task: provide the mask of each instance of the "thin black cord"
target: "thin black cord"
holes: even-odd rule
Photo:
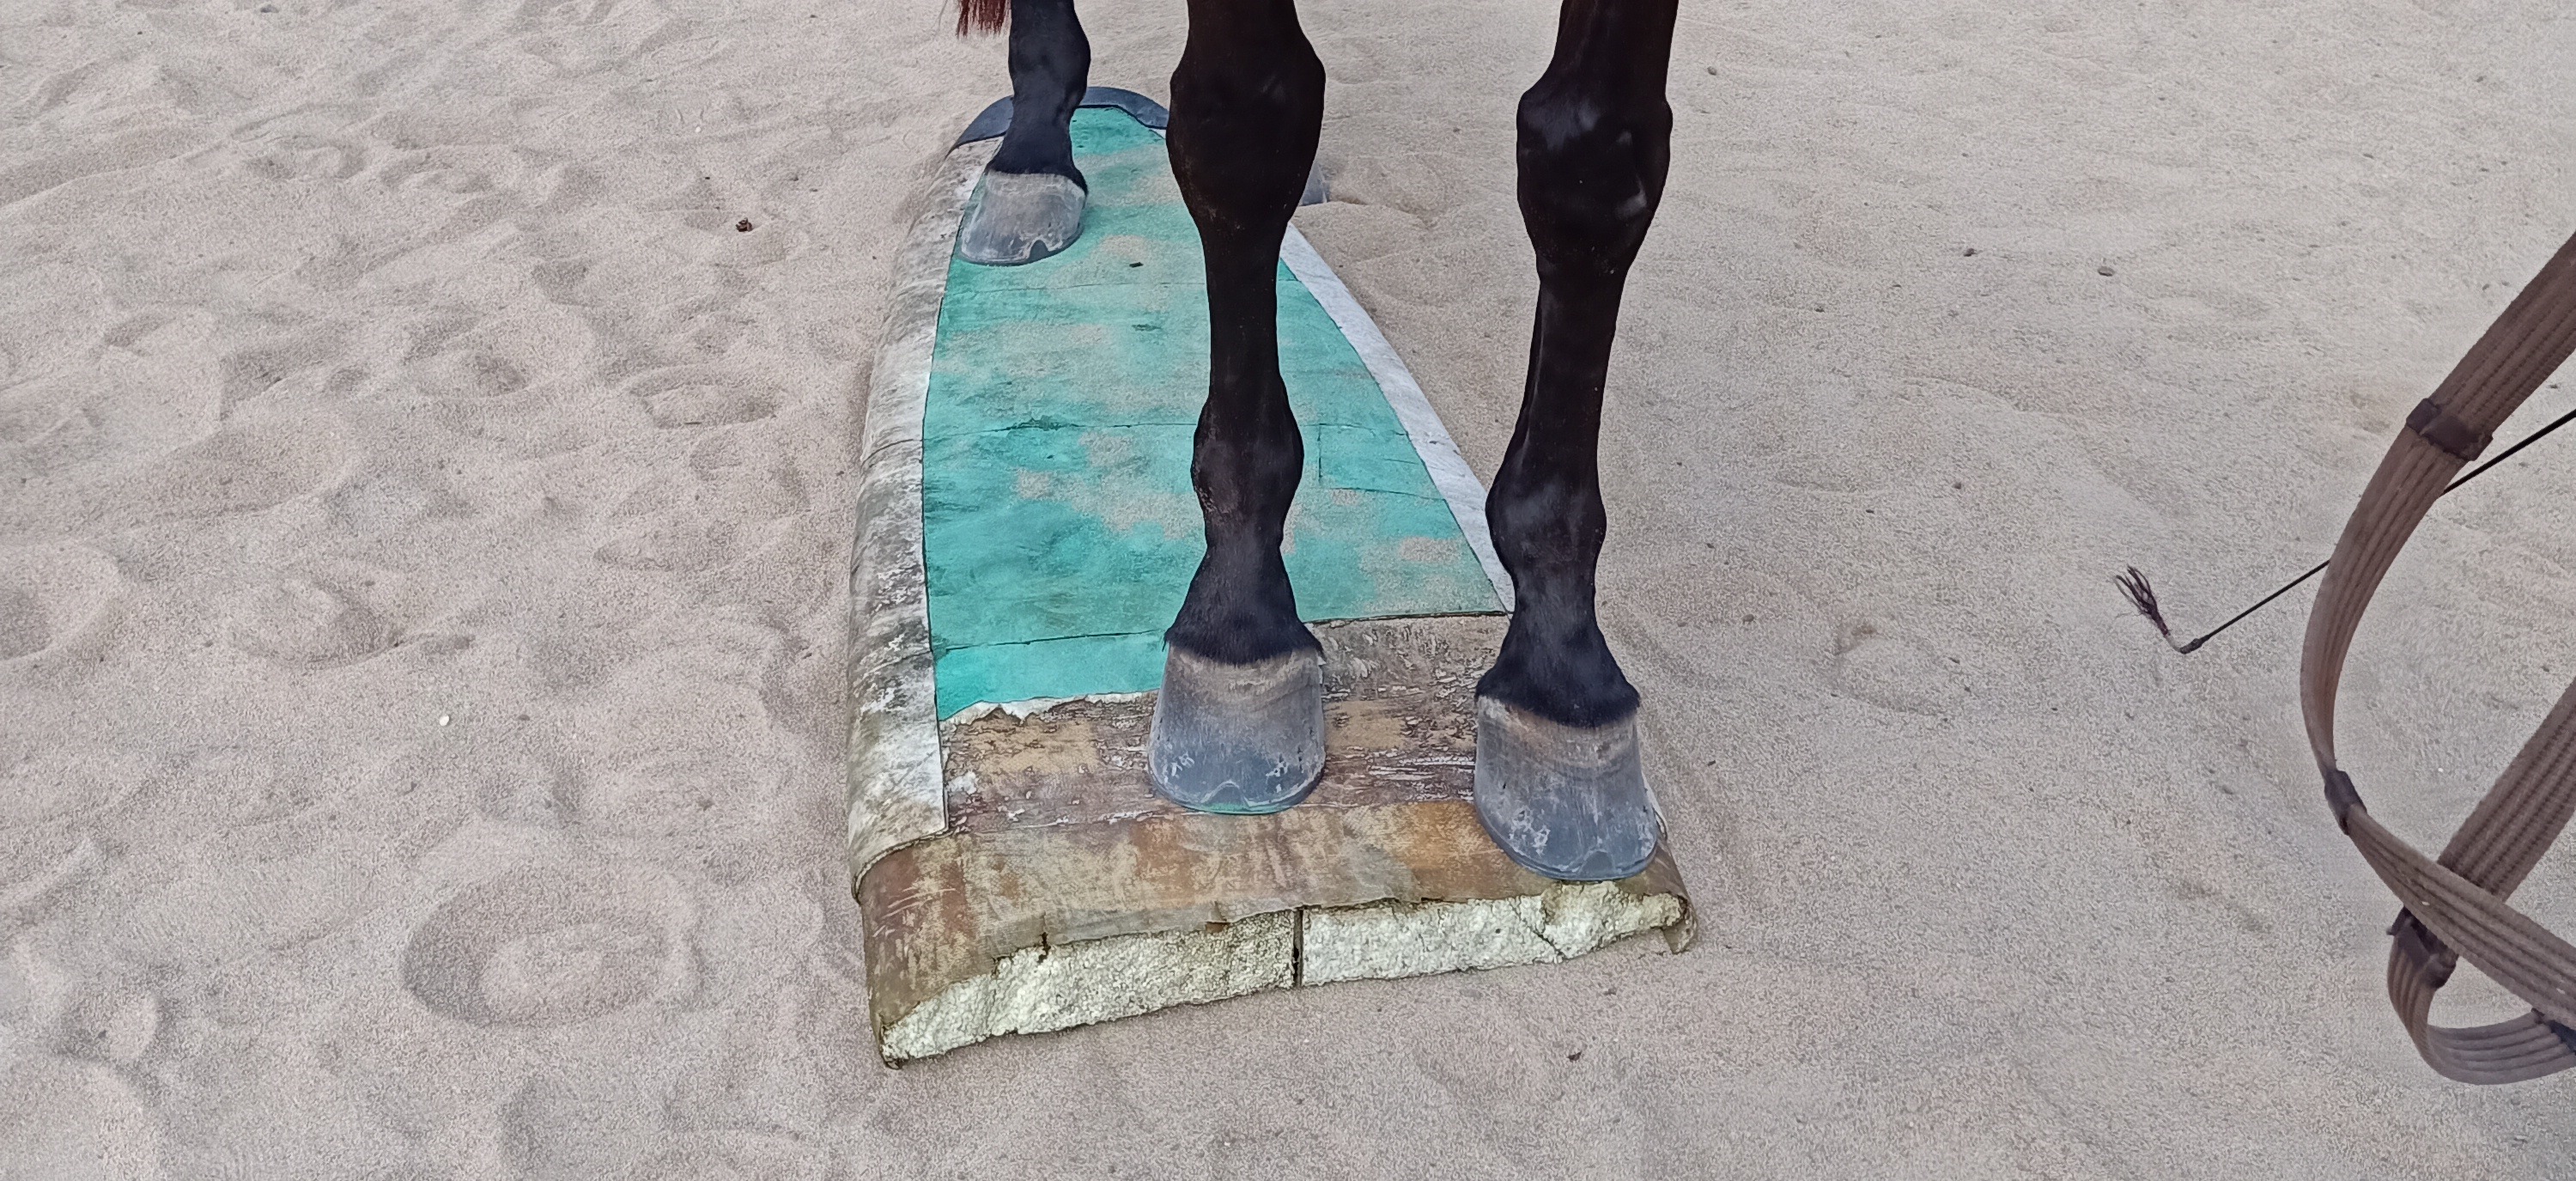
[[[2211,639],[2326,569],[2331,560],[2318,564],[2208,632],[2186,643],[2176,642],[2162,613],[2155,593],[2144,574],[2133,565],[2114,579],[2135,609],[2149,621],[2178,653],[2190,654]],[[2447,485],[2444,494],[2457,489],[2568,423],[2576,420],[2576,410],[2571,410]]]

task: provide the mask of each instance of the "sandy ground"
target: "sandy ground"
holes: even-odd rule
[[[1677,958],[1635,944],[1568,966],[1278,994],[970,1050],[896,1074],[872,1063],[840,838],[852,451],[895,243],[946,138],[1003,84],[999,41],[956,42],[936,1],[366,0],[15,0],[0,15],[0,1167],[11,1178],[1208,1176],[2459,1178],[2576,1176],[2576,1081],[2470,1091],[2422,1068],[2381,998],[2388,900],[2326,819],[2296,720],[2292,679],[2304,594],[2186,661],[2159,647],[2108,582],[2127,561],[2157,573],[2181,628],[2197,631],[2320,556],[2402,415],[2576,222],[2576,42],[2549,5],[2312,0],[2291,4],[1692,3],[1675,54],[1673,180],[1629,295],[1603,449],[1614,529],[1601,580],[1606,626],[1645,694],[1654,772],[1706,916],[1702,946]],[[1401,349],[1481,472],[1508,439],[1535,286],[1512,198],[1510,102],[1543,65],[1554,21],[1540,2],[1308,5],[1333,86],[1323,145],[1338,199],[1298,219]],[[2552,442],[2439,508],[2364,632],[2345,707],[2347,757],[2381,816],[2438,845],[2576,665],[2576,442]],[[1161,94],[1182,34],[1178,3],[1092,3],[1097,80]],[[2576,879],[2552,862],[2524,893],[2545,922],[2576,930]],[[2491,992],[2451,1005],[2453,1020],[2512,1011]]]

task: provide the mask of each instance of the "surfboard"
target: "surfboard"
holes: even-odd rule
[[[1008,119],[1007,99],[977,118],[941,165],[907,242],[869,391],[854,562],[849,848],[880,1055],[892,1065],[1002,1034],[1043,1032],[1274,988],[1564,960],[1633,934],[1660,930],[1675,951],[1691,936],[1690,901],[1668,852],[1622,883],[1560,884],[1525,872],[1494,848],[1472,815],[1472,686],[1500,640],[1511,591],[1486,534],[1481,487],[1393,348],[1300,232],[1288,229],[1277,280],[1282,368],[1307,455],[1283,550],[1300,609],[1327,649],[1327,769],[1312,798],[1269,817],[1191,814],[1150,794],[1143,756],[1163,642],[1203,546],[1189,470],[1192,432],[1205,391],[1209,333],[1197,234],[1171,175],[1159,104],[1128,91],[1094,87],[1072,121],[1076,158],[1090,185],[1083,233],[1061,253],[1020,267],[985,267],[954,257],[957,223]]]

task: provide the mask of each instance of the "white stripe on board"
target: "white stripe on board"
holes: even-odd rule
[[[1484,569],[1505,611],[1515,604],[1511,583],[1494,550],[1484,514],[1486,491],[1446,431],[1441,420],[1388,341],[1352,295],[1293,224],[1286,230],[1280,258],[1319,302],[1366,365],[1406,431],[1433,482],[1448,503],[1466,541]]]

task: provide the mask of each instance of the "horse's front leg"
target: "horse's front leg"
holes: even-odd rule
[[[1283,233],[1302,192],[1321,129],[1324,71],[1297,22],[1292,0],[1189,0],[1189,36],[1173,79],[1169,147],[1176,179],[1202,239],[1212,340],[1209,391],[1197,426],[1191,476],[1204,516],[1206,549],[1176,620],[1166,634],[1169,657],[1153,720],[1149,762],[1157,792],[1185,807],[1254,814],[1289,807],[1313,788],[1324,759],[1320,646],[1300,621],[1281,553],[1284,524],[1303,467],[1302,445],[1279,370],[1275,276]]]
[[[1607,525],[1598,479],[1597,445],[1605,378],[1624,282],[1660,199],[1667,169],[1672,118],[1663,94],[1676,0],[1564,0],[1554,59],[1518,108],[1519,199],[1536,257],[1541,289],[1521,415],[1487,504],[1497,552],[1515,585],[1516,607],[1496,663],[1478,684],[1477,807],[1490,834],[1522,865],[1553,878],[1612,880],[1643,870],[1661,831],[1642,773],[1634,721],[1639,699],[1612,656],[1595,618],[1593,575]]]
[[[1012,85],[1012,122],[988,167],[960,228],[959,253],[969,261],[990,265],[1019,265],[1057,254],[1079,237],[1088,184],[1073,161],[1069,123],[1086,90],[1090,47],[1071,0],[1011,0],[1008,59]]]

